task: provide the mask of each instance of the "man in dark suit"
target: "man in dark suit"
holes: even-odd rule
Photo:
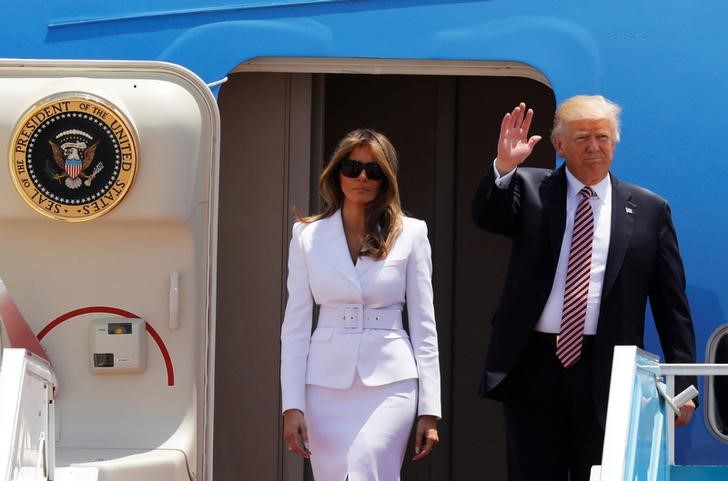
[[[566,100],[556,111],[551,139],[557,153],[566,160],[556,171],[520,167],[541,137],[527,135],[534,112],[521,103],[502,120],[496,161],[488,169],[473,200],[473,219],[479,228],[512,238],[510,265],[492,329],[480,394],[503,402],[507,441],[509,480],[514,481],[588,481],[591,465],[600,464],[614,345],[643,345],[645,311],[648,298],[667,362],[695,363],[694,335],[685,289],[685,277],[668,202],[648,190],[619,180],[609,171],[619,135],[619,107],[601,96],[579,96]],[[690,421],[695,405],[692,401],[682,407],[677,426]],[[675,384],[678,392],[696,380],[680,377]]]

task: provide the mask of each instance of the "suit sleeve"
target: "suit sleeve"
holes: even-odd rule
[[[288,292],[288,298],[281,330],[281,372],[282,412],[291,409],[299,409],[305,413],[305,381],[312,323],[313,298],[310,290],[307,265],[300,232],[305,228],[305,224],[296,223],[293,228],[293,233],[289,248],[287,288]]]
[[[513,174],[506,188],[501,188],[496,185],[495,169],[491,166],[487,171],[480,183],[473,199],[471,216],[476,226],[486,231],[510,237],[514,235],[516,228],[517,215],[520,207],[520,181],[517,168]]]
[[[427,236],[427,227],[424,222],[420,221],[414,226],[419,230],[414,237],[413,251],[408,260],[406,274],[406,300],[410,337],[417,366],[419,388],[418,415],[431,415],[441,418],[440,376],[438,344],[433,301],[431,248]]]
[[[695,336],[685,289],[686,285],[684,269],[679,251],[676,233],[672,220],[669,205],[665,202],[662,207],[661,219],[659,229],[657,263],[655,273],[651,282],[649,297],[655,323],[663,352],[668,363],[696,363],[695,344]],[[676,392],[680,392],[691,384],[698,385],[695,376],[681,376],[676,378]]]

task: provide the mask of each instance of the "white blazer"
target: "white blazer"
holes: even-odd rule
[[[281,365],[282,411],[295,408],[305,411],[305,385],[310,384],[339,389],[351,387],[356,371],[365,385],[376,386],[413,378],[419,378],[418,414],[441,417],[440,378],[437,337],[433,304],[431,251],[425,221],[404,217],[402,230],[386,258],[376,261],[367,256],[359,258],[355,266],[351,259],[343,227],[341,214],[338,210],[333,216],[307,224],[295,223],[290,245],[288,267],[288,300],[281,332]],[[343,304],[359,304],[366,308],[402,310],[406,301],[409,333],[402,329],[369,329],[353,334],[337,327],[319,327],[311,334],[313,303],[334,308]]]

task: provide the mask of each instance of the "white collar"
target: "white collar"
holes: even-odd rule
[[[606,202],[608,190],[611,188],[611,178],[609,173],[607,176],[596,184],[588,186],[596,193],[598,198],[602,203]],[[570,199],[578,194],[579,192],[585,185],[578,180],[566,167],[565,169],[567,180],[567,199]]]

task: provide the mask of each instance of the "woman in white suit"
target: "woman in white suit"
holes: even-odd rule
[[[396,177],[397,156],[388,138],[367,128],[351,131],[341,140],[320,178],[320,192],[325,206],[320,214],[300,219],[293,228],[288,267],[288,300],[281,332],[281,378],[285,441],[291,451],[310,458],[315,481],[398,481],[409,434],[416,417],[415,461],[427,457],[439,440],[436,424],[441,415],[439,362],[431,280],[431,252],[425,223],[402,214]],[[311,333],[314,304],[320,307],[315,330]],[[408,332],[402,326],[402,308],[407,307]]]

